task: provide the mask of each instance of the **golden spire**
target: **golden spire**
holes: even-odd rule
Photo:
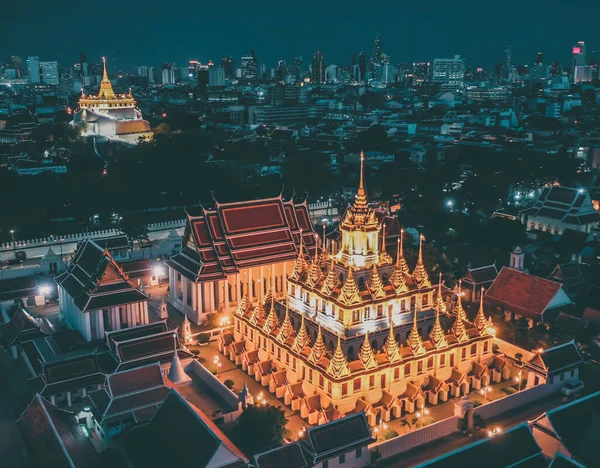
[[[300,245],[299,249],[298,256],[294,264],[293,269],[290,275],[289,274],[289,279],[295,281],[299,281],[304,273],[306,269],[306,263],[303,254],[303,239],[302,230],[300,230]]]
[[[369,334],[367,330],[362,346],[361,346],[359,352],[359,358],[364,368],[368,370],[378,367],[375,359],[375,355],[373,350],[369,341]]]
[[[362,209],[366,208],[368,204],[367,195],[364,182],[364,151],[361,151],[360,160],[360,180],[356,198],[355,197],[354,206],[356,208],[362,208]]]
[[[460,343],[462,343],[469,340],[463,320],[459,314],[456,318],[452,327],[452,332],[456,339]]]
[[[396,265],[400,267],[400,269],[405,276],[410,276],[410,271],[404,255],[403,248],[403,244],[404,230],[402,227],[401,234],[398,240],[399,244],[398,254],[397,261]]]
[[[326,268],[329,261],[330,256],[327,250],[326,245],[326,223],[323,223],[323,233],[322,252],[320,256],[320,266],[324,269]],[[333,248],[333,244],[332,242],[332,246]]]
[[[445,311],[445,305],[441,299],[441,293],[442,275],[440,272],[439,284],[438,297],[434,306],[435,314],[435,322],[433,327],[429,335],[430,341],[436,349],[439,349],[448,346],[443,328],[442,328],[440,320],[440,312],[443,310],[439,303],[438,299],[440,299]]]
[[[106,59],[107,58],[103,57],[103,65],[104,67],[103,78],[101,82],[98,97],[107,99],[108,98],[114,98],[115,94],[108,76],[106,64]]]
[[[415,283],[419,289],[431,287],[431,283],[429,279],[428,274],[424,266],[423,261],[422,252],[422,248],[424,237],[422,233],[419,237],[419,255],[418,259],[417,264],[413,272],[412,277]]]
[[[254,325],[256,325],[260,323],[265,317],[266,316],[266,312],[263,304],[260,300],[255,307],[250,319],[250,323]]]
[[[250,304],[250,302],[247,293],[243,294],[236,312],[237,312],[238,315],[243,315],[248,311]]]
[[[338,301],[344,305],[349,306],[363,303],[362,302],[359,293],[359,289],[355,281],[353,275],[352,269],[351,265],[348,269],[348,274],[345,279],[344,283],[341,289],[340,294],[338,297]]]
[[[302,313],[301,323],[299,331],[294,340],[292,348],[297,354],[303,351],[305,347],[309,344],[310,339],[307,332],[305,324],[305,317]]]
[[[321,278],[322,273],[319,262],[318,247],[318,242],[315,245],[315,254],[308,273],[307,284],[311,287],[315,287],[318,283]]]
[[[484,311],[484,287],[481,288],[481,293],[480,306],[476,316],[473,323],[474,323],[475,328],[481,336],[491,335],[488,327],[488,323],[485,318]]]
[[[329,363],[328,367],[326,371],[332,377],[337,379],[345,377],[350,375],[351,373],[349,369],[347,360],[342,350],[341,345],[341,340],[339,336],[338,337],[337,346]]]
[[[413,354],[417,355],[425,353],[425,350],[423,346],[423,342],[418,330],[417,323],[417,311],[415,308],[413,323],[413,327],[407,339],[407,344]]]
[[[289,316],[289,311],[287,303],[286,306],[285,317],[276,339],[282,343],[284,343],[294,332]]]
[[[371,295],[374,299],[378,299],[386,297],[386,294],[383,288],[383,282],[378,272],[376,264],[373,264],[372,272],[368,282],[369,292],[370,290]]]
[[[389,320],[390,328],[388,337],[384,345],[384,351],[387,357],[390,362],[395,362],[401,360],[401,355],[399,351],[399,346],[395,338],[394,332],[393,325],[392,315],[390,313]]]
[[[438,293],[436,299],[435,298],[434,309],[435,309],[437,313],[444,313],[444,315],[447,311],[447,308],[442,295],[442,274],[440,271],[439,276]]]
[[[324,295],[329,296],[334,290],[338,283],[338,279],[335,272],[334,263],[334,258],[332,255],[331,260],[331,264],[322,286],[321,291]]]
[[[314,364],[317,364],[321,358],[324,354],[326,349],[325,343],[322,336],[321,325],[319,324],[318,330],[317,337],[311,349],[311,352],[308,358],[309,361]]]
[[[453,311],[453,315],[460,318],[463,321],[468,321],[468,319],[466,313],[462,304],[462,280],[463,279],[459,280],[459,286],[458,297],[456,305]]]
[[[386,231],[385,222],[382,222],[383,233],[381,250],[379,258],[379,263],[382,264],[391,264],[393,261],[392,257],[387,253],[386,246]]]
[[[263,326],[263,331],[268,334],[272,332],[274,330],[279,326],[279,321],[275,311],[274,302],[274,300],[273,300],[271,309]],[[260,306],[260,301],[259,304]]]
[[[269,287],[263,301],[263,304],[266,311],[267,305],[271,304],[272,305],[274,299],[273,292],[271,287]]]

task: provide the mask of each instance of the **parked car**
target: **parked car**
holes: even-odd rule
[[[583,382],[579,380],[575,380],[567,383],[561,389],[561,393],[565,396],[572,396],[579,393],[583,390],[584,386]]]

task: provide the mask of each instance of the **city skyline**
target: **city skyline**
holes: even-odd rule
[[[92,64],[105,55],[113,64],[113,70],[132,71],[135,66],[172,62],[182,65],[193,59],[206,63],[224,56],[233,56],[237,67],[241,56],[254,49],[259,62],[274,67],[280,58],[291,62],[294,56],[303,56],[305,67],[316,50],[323,51],[327,63],[345,64],[350,62],[351,54],[364,51],[370,58],[376,34],[382,34],[382,51],[390,55],[392,63],[426,61],[459,54],[465,58],[469,66],[491,68],[501,59],[505,42],[511,43],[514,63],[533,64],[538,52],[542,52],[547,62],[557,60],[568,66],[572,43],[582,40],[589,44],[588,53],[591,57],[594,46],[591,35],[593,14],[599,6],[583,1],[571,7],[587,11],[576,23],[566,23],[549,35],[546,31],[560,2],[554,1],[523,6],[511,1],[491,17],[479,19],[475,2],[466,2],[458,18],[456,10],[437,1],[435,7],[425,12],[413,5],[393,6],[378,5],[367,9],[350,6],[344,7],[344,21],[339,21],[340,8],[328,5],[316,13],[300,9],[290,14],[289,8],[271,9],[266,3],[260,11],[254,6],[241,5],[224,8],[217,5],[201,7],[184,0],[177,13],[151,8],[140,16],[144,20],[122,25],[128,30],[120,34],[103,33],[113,27],[102,15],[89,15],[76,6],[65,12],[47,5],[39,0],[33,0],[40,14],[29,19],[31,34],[23,35],[16,31],[18,20],[2,26],[9,35],[22,35],[20,40],[1,50],[4,60],[11,55],[38,56],[44,60],[57,60],[64,65],[77,62],[81,51],[85,52]],[[192,28],[181,27],[177,22],[183,17],[212,18]],[[19,18],[27,14],[22,5],[9,5],[6,17]],[[59,21],[68,22],[70,33],[57,35],[53,29]],[[119,3],[110,0],[104,10],[118,12]],[[331,39],[337,36],[344,39],[343,43]]]

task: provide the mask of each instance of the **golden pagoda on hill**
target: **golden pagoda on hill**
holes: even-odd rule
[[[340,225],[341,248],[324,263],[316,248],[312,259],[301,245],[293,269],[286,282],[286,298],[276,304],[280,320],[264,328],[252,312],[239,309],[234,318],[234,338],[237,343],[243,342],[249,366],[257,349],[259,361],[272,361],[277,369],[286,369],[288,383],[294,384],[301,380],[305,395],[320,394],[323,407],[333,404],[342,414],[358,409],[357,400],[375,404],[383,398],[383,391],[396,396],[405,394],[409,382],[426,385],[431,375],[440,381],[449,381],[458,374],[471,372],[472,362],[483,362],[492,359],[492,336],[488,331],[482,308],[474,325],[461,317],[451,329],[445,329],[445,322],[448,318],[441,284],[433,286],[422,255],[423,236],[420,240],[418,261],[411,274],[403,253],[403,237],[399,238],[396,262],[379,245],[379,235],[382,225],[373,209],[369,207],[364,172],[364,157],[361,157],[359,189],[353,204],[349,206]],[[459,382],[459,393],[469,389]]]
[[[141,140],[153,139],[153,134],[148,121],[144,120],[130,89],[129,94],[116,94],[108,77],[105,58],[103,58],[104,69],[103,76],[97,95],[86,95],[83,91],[79,102],[79,108],[75,114],[71,124],[81,131],[81,136],[98,136],[123,141],[129,143],[137,143]]]

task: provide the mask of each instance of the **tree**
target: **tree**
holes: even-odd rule
[[[232,379],[228,379],[224,381],[224,385],[231,390],[234,388],[235,383]]]
[[[407,430],[413,427],[412,426],[410,422],[405,418],[400,421],[401,425],[401,427],[403,427],[405,431],[405,433],[409,431]]]
[[[277,407],[268,405],[270,406],[249,406],[242,414],[239,418],[237,424],[232,433],[232,438],[235,444],[247,455],[253,455],[279,446],[283,443],[283,439],[288,431],[285,428],[287,421],[283,410]]]

